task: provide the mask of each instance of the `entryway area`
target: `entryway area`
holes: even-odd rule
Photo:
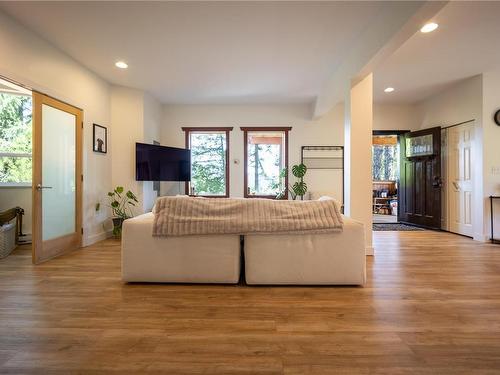
[[[447,231],[466,236],[473,237],[474,175],[473,165],[474,155],[474,137],[475,121],[471,120],[466,122],[445,127],[435,127],[414,131],[374,131],[373,138],[373,215],[374,231],[396,230],[405,231],[421,228]]]

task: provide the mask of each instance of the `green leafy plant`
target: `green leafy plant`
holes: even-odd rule
[[[307,166],[301,163],[297,165],[292,166],[292,172],[293,176],[299,179],[292,184],[288,186],[283,189],[278,193],[276,198],[283,199],[285,195],[287,188],[293,200],[294,200],[298,197],[302,197],[306,194],[307,190],[307,185],[304,181],[304,177],[307,171]],[[280,174],[280,180],[282,180],[286,177],[288,173],[288,169],[283,169]]]
[[[138,203],[138,200],[135,194],[129,190],[124,194],[124,189],[122,186],[118,186],[112,191],[107,193],[110,201],[110,207],[112,211],[114,217],[121,218],[124,220],[129,218],[133,216],[132,210],[132,206],[136,206],[136,203]]]
[[[138,202],[138,200],[135,194],[129,190],[125,194],[123,186],[118,186],[112,191],[108,192],[108,197],[110,202],[109,206],[112,210],[113,216],[113,234],[118,237],[121,233],[123,221],[133,216],[132,208],[135,207]]]

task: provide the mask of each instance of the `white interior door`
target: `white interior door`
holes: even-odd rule
[[[449,128],[448,131],[448,147],[449,153],[448,164],[448,168],[449,230],[452,232],[472,237],[473,233],[472,216],[473,218],[473,182],[472,178],[473,170],[473,155],[474,123],[469,123]]]

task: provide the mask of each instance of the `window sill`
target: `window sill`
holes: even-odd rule
[[[0,189],[10,189],[15,188],[26,189],[30,189],[32,188],[32,184],[30,183],[0,183]]]
[[[194,197],[211,198],[229,198],[229,196],[225,195],[191,195],[190,193],[189,197]]]
[[[289,198],[286,196],[282,198],[277,198],[276,195],[258,195],[249,194],[245,195],[245,198],[255,198],[266,199],[281,200],[285,200]]]

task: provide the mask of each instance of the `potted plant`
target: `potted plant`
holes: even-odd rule
[[[307,190],[307,185],[304,181],[304,177],[307,171],[307,166],[301,163],[292,167],[292,172],[293,176],[299,180],[294,182],[294,184],[286,187],[279,192],[276,197],[278,199],[284,199],[285,194],[287,188],[293,200],[294,200],[298,197],[302,198],[306,194]],[[280,175],[280,179],[284,179],[289,171],[286,168],[281,171]]]
[[[113,234],[116,238],[121,236],[122,228],[123,221],[133,216],[132,210],[132,206],[136,206],[138,200],[135,194],[129,190],[125,194],[123,186],[118,186],[112,191],[108,192],[108,197],[110,201],[109,207],[112,209]]]

